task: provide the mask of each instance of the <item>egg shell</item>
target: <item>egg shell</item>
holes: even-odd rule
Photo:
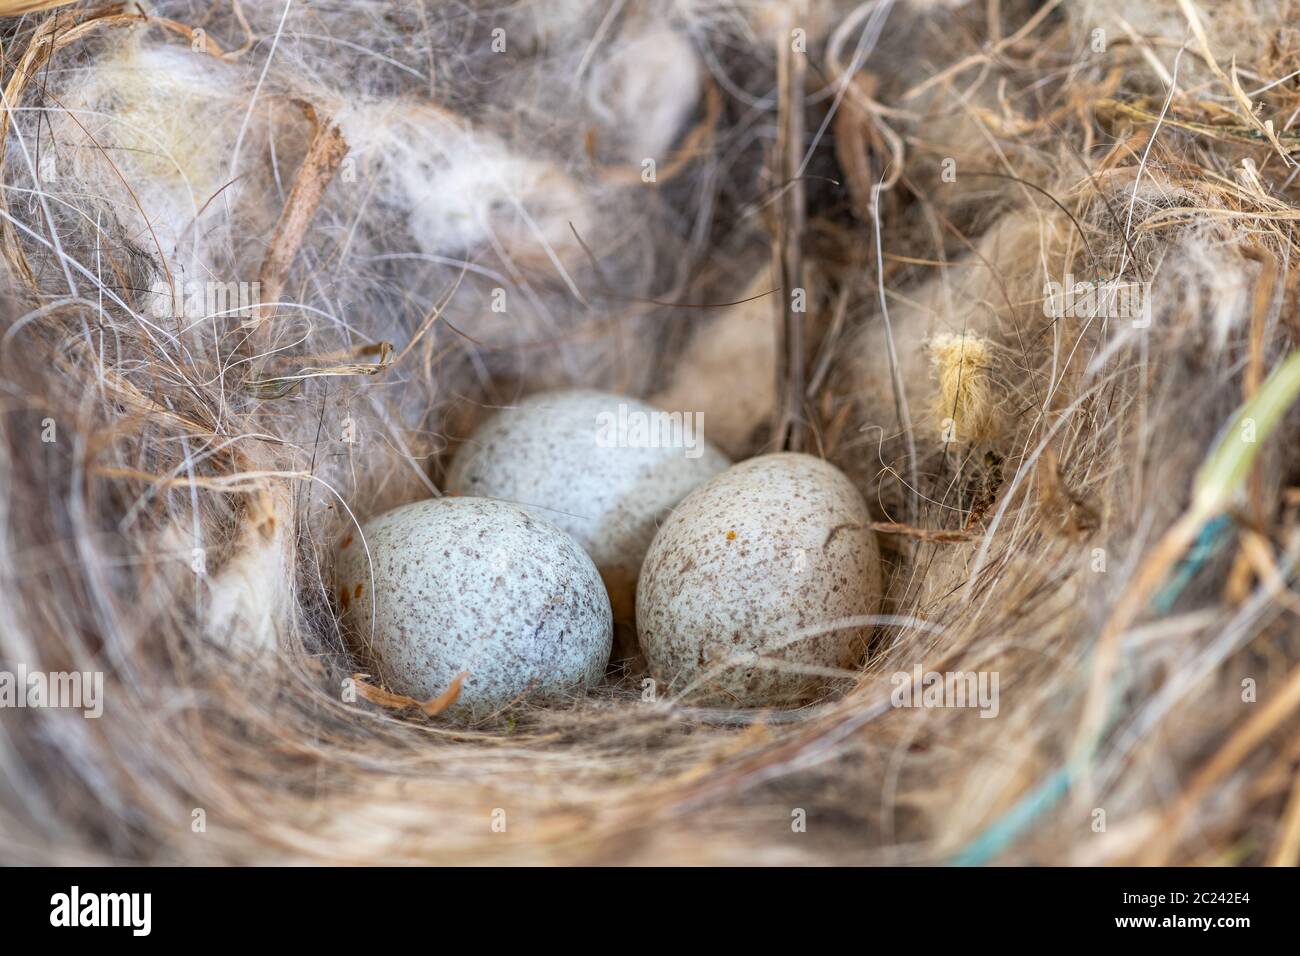
[[[694,430],[689,437],[690,449],[637,440],[634,422],[660,422],[667,412],[628,397],[595,390],[566,390],[536,394],[492,416],[459,448],[448,474],[449,492],[513,501],[572,535],[591,556],[607,586],[616,621],[632,621],[636,583],[644,556],[663,517],[690,491],[729,466],[729,460]]]
[[[834,466],[806,454],[780,453],[751,458],[712,479],[684,499],[663,524],[646,556],[638,586],[636,615],[639,640],[659,689],[695,704],[734,707],[791,705],[805,702],[823,692],[828,678],[809,671],[818,668],[852,669],[860,664],[881,599],[881,562],[866,503],[848,478]]]
[[[475,498],[441,498],[415,502],[384,513],[341,540],[336,568],[336,592],[340,607],[387,689],[424,701],[443,693],[461,671],[469,672],[450,714],[473,717],[502,707],[526,692],[528,701],[546,701],[582,691],[601,680],[611,652],[612,620],[607,595],[592,561],[568,534],[509,503]]]

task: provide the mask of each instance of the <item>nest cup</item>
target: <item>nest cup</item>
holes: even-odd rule
[[[4,57],[0,211],[0,660],[79,698],[0,710],[0,854],[7,863],[803,863],[1296,864],[1300,850],[1295,774],[1297,482],[1295,211],[1300,204],[1293,28],[1277,4],[864,2],[650,2],[209,4],[163,0],[148,5],[0,4]],[[534,508],[592,518],[614,481],[575,453],[533,458],[460,488],[490,429],[539,397],[578,390],[703,418],[706,472],[635,516],[638,552],[624,562]],[[422,549],[441,601],[463,586],[474,614],[555,627],[522,680],[486,697],[454,667],[407,682],[357,616],[400,578],[405,545]],[[512,575],[456,565],[418,531],[355,566],[339,545],[396,510],[475,499],[561,551],[514,564],[555,584],[532,606]],[[777,456],[831,469],[852,507],[777,495],[746,506],[727,478]],[[695,540],[712,561],[744,547],[778,588],[691,575],[681,548]],[[823,604],[849,639],[830,656],[781,654],[753,638],[772,620],[804,647],[829,647]],[[449,615],[418,625],[422,642],[473,645]],[[563,686],[543,686],[546,669],[572,656]],[[589,600],[585,622],[546,614]],[[606,667],[616,617],[626,644]]]

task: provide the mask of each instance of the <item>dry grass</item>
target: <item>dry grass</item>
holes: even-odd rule
[[[1299,418],[1295,409],[1300,23],[1288,1],[1113,3],[679,4],[674,20],[703,54],[701,93],[651,186],[631,174],[617,123],[590,109],[603,46],[636,27],[637,3],[606,31],[583,4],[515,7],[321,3],[310,11],[176,1],[150,22],[130,8],[86,4],[5,22],[2,239],[8,286],[0,344],[0,669],[104,671],[105,714],[0,709],[0,853],[7,862],[1296,864],[1300,851]],[[725,711],[646,699],[631,661],[571,707],[517,706],[468,729],[362,682],[332,602],[332,547],[361,517],[436,491],[448,450],[486,410],[539,387],[569,383],[671,395],[687,409],[744,393],[726,435],[750,454],[782,443],[826,456],[855,478],[875,513],[888,568],[886,610],[855,686],[799,711]],[[509,149],[551,164],[508,168],[534,223],[451,249],[411,214],[412,196],[445,205],[457,158],[405,157],[357,142],[384,107],[396,129],[431,111],[473,125],[480,164]],[[894,707],[893,675],[915,669],[997,673],[999,711]],[[262,280],[255,316],[154,312],[148,291],[163,277]],[[1140,286],[1150,314],[1045,313],[1045,284],[1070,277]],[[95,84],[190,49],[200,35],[213,43],[162,91]],[[754,301],[780,333],[725,360],[728,323],[752,322]],[[499,21],[516,42],[506,61],[478,56]],[[583,44],[545,35],[569,10],[577,10]],[[808,25],[806,56],[785,44],[789,23]],[[516,305],[504,321],[489,306],[501,286]],[[807,312],[790,308],[792,286],[809,290]],[[50,152],[60,175],[37,175]]]

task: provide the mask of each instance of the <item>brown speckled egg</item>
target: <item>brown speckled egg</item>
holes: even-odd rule
[[[545,701],[577,693],[601,680],[612,649],[612,618],[607,595],[592,561],[569,535],[510,503],[474,498],[438,498],[412,503],[381,514],[341,540],[336,568],[336,598],[387,689],[424,701],[443,693],[461,671],[468,673],[451,713],[471,717],[492,711],[525,694],[530,701]]]
[[[729,466],[729,460],[701,437],[707,421],[689,431],[638,429],[644,423],[662,424],[666,412],[625,396],[593,390],[565,390],[537,394],[490,417],[459,449],[450,468],[447,485],[450,492],[513,501],[572,535],[591,556],[607,585],[616,620],[631,621],[634,610],[634,594],[641,563],[662,517],[690,491]]]
[[[710,480],[684,499],[660,528],[645,559],[638,586],[636,615],[639,640],[660,691],[696,704],[735,707],[792,705],[811,700],[825,689],[830,669],[852,669],[860,664],[881,598],[881,565],[874,533],[863,526],[870,520],[865,502],[847,477],[834,466],[806,454],[780,453],[751,458]]]

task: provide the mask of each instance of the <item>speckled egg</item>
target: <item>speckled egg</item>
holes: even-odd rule
[[[612,617],[607,596],[593,562],[569,535],[510,503],[476,498],[440,498],[408,504],[378,516],[341,540],[336,568],[338,602],[387,689],[424,701],[443,693],[461,671],[469,674],[450,713],[469,717],[490,712],[525,694],[530,701],[544,701],[579,692],[601,680],[612,649]]]
[[[512,501],[572,535],[591,556],[607,586],[616,620],[631,621],[634,610],[634,596],[641,563],[662,518],[691,490],[728,467],[729,460],[701,437],[708,424],[691,412],[667,412],[628,397],[594,390],[568,390],[537,394],[490,417],[459,449],[448,474],[449,492]]]
[[[794,705],[822,694],[834,669],[851,669],[860,664],[881,598],[882,578],[879,554],[866,503],[848,478],[834,466],[805,454],[782,453],[750,458],[709,481],[683,500],[659,530],[644,561],[637,592],[636,615],[639,640],[661,694],[675,694],[694,704],[737,707]]]

